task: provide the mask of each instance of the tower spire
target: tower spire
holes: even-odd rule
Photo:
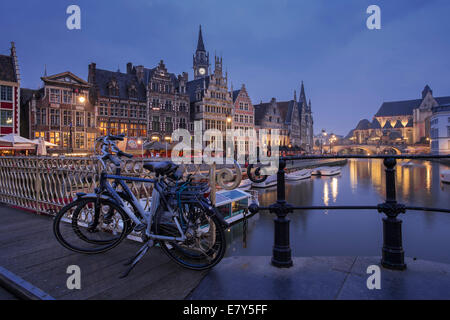
[[[198,42],[197,47],[197,51],[206,51],[205,48],[203,40],[202,33],[201,24],[199,28]]]

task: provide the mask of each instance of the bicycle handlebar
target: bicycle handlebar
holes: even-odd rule
[[[107,135],[103,137],[98,138],[97,141],[101,141],[102,145],[101,147],[102,155],[98,155],[97,158],[102,164],[105,169],[107,168],[105,161],[111,161],[116,167],[120,167],[120,157],[125,156],[123,157],[132,158],[134,155],[123,152],[119,149],[114,141],[123,141],[125,136],[123,133],[119,135]],[[112,154],[115,153],[116,155]]]

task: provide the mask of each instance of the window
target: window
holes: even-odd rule
[[[93,150],[94,149],[95,139],[95,133],[87,133],[87,147],[89,150]]]
[[[139,117],[143,119],[146,119],[147,118],[146,107],[144,106],[140,106],[139,111]]]
[[[108,129],[107,124],[107,123],[102,121],[101,123],[100,121],[100,132],[102,136],[106,136],[107,134]]]
[[[447,126],[447,137],[450,137],[450,126]]]
[[[35,138],[41,138],[45,140],[45,132],[35,132]]]
[[[137,106],[135,105],[131,105],[130,108],[130,118],[136,118],[137,116]]]
[[[63,103],[66,104],[72,104],[72,99],[73,93],[71,91],[67,90],[63,90]]]
[[[86,126],[89,127],[95,127],[94,118],[92,114],[93,113],[87,112],[86,115]]]
[[[12,103],[12,87],[10,86],[6,86],[2,85],[1,87],[0,85],[0,100],[5,101],[11,101]]]
[[[155,131],[160,131],[160,127],[159,116],[153,116],[152,126],[152,130]]]
[[[171,132],[173,131],[173,127],[172,118],[170,117],[166,117],[165,130],[167,132]]]
[[[50,108],[50,125],[53,126],[60,126],[60,110],[58,109]]]
[[[147,132],[146,125],[142,124],[143,125],[139,125],[139,130],[138,135],[142,137],[143,137],[147,136]]]
[[[83,133],[75,133],[75,148],[80,149],[84,149],[85,147],[85,134]]]
[[[66,126],[70,126],[72,123],[72,111],[68,110],[64,110],[63,113],[63,125]]]
[[[76,126],[79,127],[84,127],[84,112],[80,111],[81,112],[77,111],[76,114]]]
[[[115,122],[111,122],[113,123],[110,123],[110,134],[115,135],[119,134],[118,133],[119,127],[119,123]]]
[[[128,117],[127,110],[127,105],[123,104],[121,106],[119,115],[122,117]]]
[[[60,145],[60,132],[51,132],[49,133],[49,137],[50,143],[52,143],[58,145]]]
[[[63,147],[65,148],[69,147],[69,143],[71,135],[67,132],[63,132],[62,135],[62,139]]]
[[[60,90],[58,89],[50,89],[50,95],[49,99],[51,103],[60,103]]]
[[[120,134],[125,134],[126,136],[127,132],[127,125],[125,123],[121,123],[120,126]]]
[[[172,101],[170,100],[166,100],[165,106],[165,110],[168,111],[172,111]]]
[[[5,126],[13,126],[13,112],[10,110],[1,110],[0,115],[0,125]]]
[[[108,116],[108,111],[107,104],[103,103],[101,103],[100,106],[99,111],[99,115],[102,116]]]
[[[36,125],[45,125],[47,124],[46,117],[46,108],[37,108],[36,111]]]
[[[186,121],[186,119],[185,118],[181,118],[180,120],[179,127],[185,129],[187,128]]]

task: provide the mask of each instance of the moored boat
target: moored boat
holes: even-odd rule
[[[243,179],[238,187],[238,189],[243,190],[247,190],[251,188],[252,186],[252,181],[249,179],[244,179],[244,181]]]
[[[298,171],[286,174],[286,180],[289,181],[296,181],[310,178],[311,176],[311,170],[307,169],[303,169]]]
[[[444,170],[440,172],[440,178],[443,183],[449,183],[450,185],[450,170]]]
[[[311,174],[313,175],[326,176],[330,176],[337,175],[341,173],[341,168],[339,167],[320,167],[313,169],[313,170]]]
[[[277,183],[277,175],[275,174],[268,177],[267,178],[264,182],[258,183],[252,183],[252,187],[259,188],[267,188],[273,186],[275,186]]]

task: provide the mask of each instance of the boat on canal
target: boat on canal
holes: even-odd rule
[[[243,190],[249,190],[252,186],[252,181],[249,179],[244,179],[244,181],[243,179],[238,187],[238,189]]]
[[[277,183],[277,174],[273,174],[273,175],[268,176],[266,180],[260,183],[252,183],[252,187],[257,188],[268,188],[276,185]]]
[[[311,174],[313,175],[320,176],[332,176],[337,175],[341,173],[341,168],[339,167],[320,167],[313,169]]]
[[[301,170],[286,174],[286,180],[289,181],[297,181],[301,180],[308,179],[311,177],[311,170],[309,169],[303,169]]]
[[[443,183],[445,183],[450,184],[450,170],[444,170],[440,172],[440,178]]]

